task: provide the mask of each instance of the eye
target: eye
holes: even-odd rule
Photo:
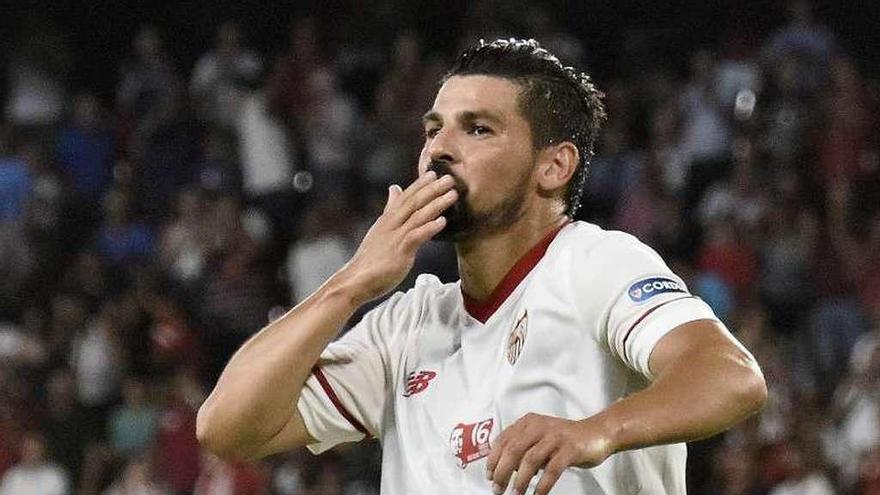
[[[438,134],[440,130],[440,126],[431,126],[425,128],[424,133],[426,138],[433,138]]]
[[[491,134],[493,132],[492,129],[487,126],[477,124],[473,124],[470,129],[469,133],[475,136],[482,136]]]

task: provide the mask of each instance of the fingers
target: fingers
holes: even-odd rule
[[[514,471],[518,470],[516,478],[517,485],[522,484],[526,486],[531,478],[543,464],[544,459],[537,459],[541,451],[532,452],[541,439],[540,430],[528,428],[526,422],[519,420],[501,434],[498,443],[493,449],[487,461],[487,472],[493,484],[493,492],[498,493],[503,493],[507,486]]]
[[[436,173],[432,171],[429,171],[417,177],[404,191],[396,184],[390,187],[397,189],[394,199],[389,198],[388,206],[391,208],[397,207],[405,199],[411,195],[436,179]],[[391,189],[389,189],[389,197],[391,194]],[[390,208],[386,208],[387,211]]]
[[[547,495],[558,480],[563,472],[567,468],[567,464],[562,457],[557,455],[548,462],[544,468],[543,473],[537,486],[534,492],[534,495]]]
[[[455,202],[458,197],[458,192],[454,189],[450,189],[440,196],[435,198],[412,214],[406,221],[404,225],[405,228],[411,228],[420,226],[427,222],[437,218],[448,208]]]
[[[420,177],[390,203],[386,211],[392,219],[392,225],[399,226],[408,221],[412,214],[451,189],[455,183],[451,176],[444,176],[438,179],[434,171],[428,171]],[[426,222],[432,218],[422,219]]]
[[[386,202],[383,212],[388,212],[392,206],[403,192],[400,186],[396,184],[394,184],[389,187],[389,191],[388,198]]]
[[[417,248],[429,240],[441,231],[446,225],[446,217],[440,216],[431,221],[428,222],[408,232],[405,237],[404,240],[406,247],[412,250]]]
[[[513,480],[514,485],[514,493],[520,494],[524,494],[532,478],[547,464],[555,450],[556,446],[547,441],[541,441],[534,445],[526,451],[521,460]]]

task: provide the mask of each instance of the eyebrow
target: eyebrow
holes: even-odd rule
[[[461,112],[456,115],[457,120],[461,122],[471,122],[483,119],[497,123],[501,123],[502,119],[494,112],[484,109],[473,111],[465,111]],[[430,122],[442,122],[443,118],[439,112],[432,110],[423,115],[421,123],[426,124]]]

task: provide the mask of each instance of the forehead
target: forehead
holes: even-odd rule
[[[505,118],[514,118],[519,116],[518,105],[518,99],[521,87],[513,82],[504,78],[480,75],[452,76],[442,85],[436,96],[432,110],[441,114],[453,115],[461,112],[472,111],[488,111]]]

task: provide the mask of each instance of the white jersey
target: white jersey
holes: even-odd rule
[[[383,444],[382,494],[491,494],[491,485],[485,474],[489,444],[507,427],[528,412],[579,420],[597,414],[619,399],[645,387],[653,378],[647,362],[658,339],[679,325],[699,319],[717,319],[709,306],[687,292],[687,288],[654,251],[626,233],[606,231],[585,222],[573,222],[552,233],[520,260],[486,301],[477,303],[461,293],[460,282],[444,284],[431,275],[420,276],[413,290],[395,294],[368,314],[351,331],[327,347],[307,382],[297,405],[308,431],[318,442],[308,447],[317,454],[339,443],[375,437]],[[551,494],[685,494],[685,444],[672,444],[616,453],[595,469],[568,468],[556,484]]]

